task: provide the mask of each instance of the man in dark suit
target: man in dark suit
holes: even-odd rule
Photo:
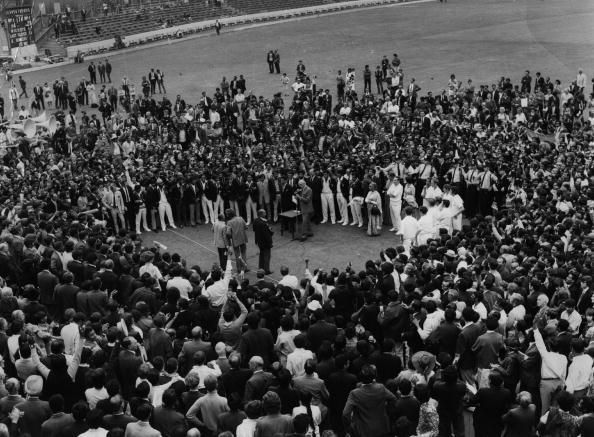
[[[435,353],[438,354],[442,352],[448,353],[451,357],[455,357],[456,346],[458,337],[460,330],[455,322],[456,312],[453,308],[447,308],[444,313],[445,321],[440,324],[436,329],[432,331],[427,340],[427,343],[435,346]]]
[[[259,327],[260,321],[260,316],[258,312],[249,313],[246,319],[248,329],[241,337],[239,350],[244,363],[248,363],[250,357],[257,356],[262,357],[265,367],[268,367],[275,359],[273,337],[269,329]]]
[[[271,249],[273,246],[272,236],[274,233],[271,229],[266,218],[266,211],[261,208],[258,212],[258,218],[254,219],[253,227],[255,238],[255,242],[259,249],[259,268],[264,270],[265,274],[271,274],[270,267]]]
[[[458,357],[458,366],[461,376],[462,381],[474,384],[477,367],[476,357],[472,347],[480,335],[484,332],[484,328],[477,323],[480,318],[478,313],[468,307],[463,310],[463,317],[466,323],[457,338],[456,353]]]
[[[153,321],[155,327],[150,329],[148,335],[148,354],[151,359],[160,356],[165,358],[173,356],[173,349],[171,339],[170,337],[164,329],[165,323],[164,315],[158,315],[153,318]]]
[[[314,211],[313,206],[313,194],[312,190],[303,179],[298,182],[299,188],[295,193],[295,197],[299,200],[302,216],[303,222],[303,228],[302,241],[313,235],[311,227],[311,217]]]
[[[103,262],[103,269],[97,274],[101,281],[101,289],[106,290],[109,294],[118,287],[119,281],[119,277],[113,270],[114,266],[114,262],[112,259],[108,259]]]
[[[337,326],[326,321],[324,310],[320,308],[315,311],[314,315],[316,322],[310,326],[307,332],[307,337],[309,341],[311,350],[313,351],[317,351],[324,340],[327,340],[333,342],[337,334]]]
[[[108,82],[111,83],[111,78],[112,66],[109,61],[110,60],[106,60],[105,63],[105,72],[107,76]]]
[[[108,296],[107,292],[101,289],[101,281],[98,277],[92,280],[92,287],[91,291],[87,295],[87,317],[96,312],[102,315],[105,315],[107,308],[108,300]]]
[[[470,402],[476,406],[473,416],[474,422],[475,435],[480,436],[500,436],[503,429],[503,425],[502,416],[506,413],[515,399],[510,390],[503,387],[503,380],[499,373],[491,373],[489,376],[489,387],[479,389]]]
[[[55,296],[56,314],[59,320],[61,320],[66,309],[76,307],[76,296],[80,289],[79,287],[73,284],[74,275],[68,271],[63,275],[61,284],[57,285],[55,289]]]
[[[248,369],[241,368],[241,356],[237,353],[232,353],[229,358],[230,370],[221,376],[222,388],[227,398],[233,393],[237,393],[242,400],[245,394],[245,389],[247,381],[251,378],[253,371]]]
[[[451,435],[453,429],[455,437],[464,435],[463,402],[466,391],[466,385],[462,382],[458,381],[457,374],[457,369],[453,366],[449,366],[442,370],[441,380],[436,381],[432,390],[432,397],[438,401],[437,411],[439,416],[439,427],[440,435]]]
[[[408,420],[408,429],[411,435],[414,433],[419,421],[420,402],[412,395],[412,383],[406,379],[402,379],[398,385],[398,389],[401,397],[395,402],[393,415],[396,417],[406,417]]]
[[[175,390],[170,388],[162,394],[162,405],[154,409],[151,420],[152,426],[159,431],[165,436],[171,435],[175,433],[180,429],[186,430],[187,428],[186,420],[184,415],[175,409],[177,398]]]
[[[121,194],[125,209],[124,216],[127,223],[128,229],[135,229],[136,206],[134,200],[133,189],[125,183],[122,183],[119,189]]]
[[[110,406],[113,406],[115,411],[113,414],[106,414],[103,419],[103,427],[109,431],[115,428],[125,429],[128,423],[136,422],[137,420],[135,417],[124,413],[124,402],[120,394],[116,394],[116,395],[109,399],[110,403]]]
[[[351,373],[347,370],[348,360],[346,354],[340,354],[335,359],[335,371],[331,373],[326,382],[327,389],[330,395],[328,400],[329,416],[331,427],[341,435],[343,430],[342,417],[342,413],[350,392],[355,389],[358,381],[356,376]]]
[[[136,351],[138,348],[138,342],[132,337],[127,337],[122,340],[121,345],[123,349],[117,354],[116,367],[116,373],[120,382],[121,382],[122,394],[125,399],[130,399],[134,391],[138,369],[143,362],[142,358],[136,355]]]
[[[47,258],[43,258],[40,263],[41,270],[37,275],[37,282],[39,287],[40,299],[40,303],[46,306],[53,316],[55,314],[55,308],[54,291],[59,282],[57,277],[49,271],[50,265],[50,260]]]
[[[43,94],[43,89],[40,85],[39,82],[33,89],[35,100],[41,109],[45,110],[45,106]]]
[[[253,356],[249,361],[249,366],[253,373],[252,375],[246,383],[244,397],[244,402],[246,403],[252,400],[260,400],[272,384],[274,377],[272,374],[263,370],[264,366],[264,360],[259,356]]]
[[[271,290],[275,290],[276,289],[275,285],[272,281],[265,279],[266,272],[262,269],[258,269],[256,273],[256,278],[257,278],[254,284],[254,286],[260,290],[267,289]]]

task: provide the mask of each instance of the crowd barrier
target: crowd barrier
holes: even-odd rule
[[[357,8],[407,2],[412,0],[354,0],[342,2],[319,5],[309,7],[237,16],[218,18],[223,27],[242,25],[247,25],[255,23],[285,19]],[[121,36],[125,47],[130,47],[170,38],[180,38],[188,35],[213,29],[216,19],[184,24],[132,35]],[[67,47],[67,56],[72,59],[79,53],[83,55],[96,54],[114,49],[115,43],[115,37],[103,40]]]

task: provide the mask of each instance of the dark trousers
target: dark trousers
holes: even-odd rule
[[[439,437],[450,437],[452,434],[452,430],[455,437],[464,437],[464,420],[462,412],[458,413],[443,413],[439,414]]]
[[[41,109],[45,110],[45,105],[44,101],[43,96],[36,96],[36,99],[35,99]]]
[[[260,247],[259,258],[259,268],[264,270],[265,272],[269,272],[270,270],[271,248],[266,248]]]
[[[303,231],[303,235],[308,236],[313,235],[312,230],[311,223],[311,219],[312,213],[310,212],[303,212],[302,216],[303,224],[302,222]]]
[[[272,62],[268,62],[269,69],[269,73],[274,73],[274,63]]]
[[[276,62],[274,63],[275,69],[277,74],[280,74],[280,62]]]
[[[376,80],[376,82],[377,90],[378,94],[383,94],[383,82],[379,80]]]
[[[150,81],[150,84],[151,94],[155,94],[156,90],[156,83],[158,82],[154,81]]]
[[[371,93],[371,79],[364,78],[364,93],[368,91]]]
[[[227,249],[226,247],[224,248],[217,248],[219,259],[219,264],[222,269],[226,269],[228,255],[227,254]]]
[[[104,83],[105,81],[105,72],[99,72],[100,79],[101,83]]]
[[[490,215],[493,209],[491,208],[493,196],[491,191],[487,190],[480,189],[478,198],[479,202],[479,212],[484,216]]]

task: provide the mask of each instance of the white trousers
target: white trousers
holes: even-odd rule
[[[401,211],[402,203],[400,202],[396,202],[390,201],[389,205],[392,227],[398,230],[400,229],[401,223]]]
[[[336,220],[335,212],[334,197],[333,193],[322,193],[321,196],[322,209],[323,221],[328,221],[328,210],[330,213],[330,217],[333,224]]]
[[[141,232],[141,223],[143,226],[144,230],[148,231],[149,229],[147,221],[147,212],[145,207],[141,207],[136,214],[135,218],[136,232],[139,233]]]
[[[278,194],[272,199],[271,200],[271,211],[273,215],[273,219],[274,221],[278,221],[279,211],[280,213],[281,200],[281,196],[282,195]]]
[[[252,200],[252,198],[248,196],[248,198],[246,201],[247,224],[250,224],[252,221],[252,217],[255,219],[257,216],[257,204],[256,202]]]
[[[363,225],[362,206],[362,198],[357,198],[352,200],[351,205],[351,211],[353,218],[353,222],[360,224],[358,225]]]
[[[221,194],[219,194],[214,204],[214,213],[215,219],[220,214],[224,214],[224,201],[220,195]]]
[[[342,193],[337,193],[337,200],[342,223],[347,223],[349,222],[348,211],[348,200],[344,197]]]
[[[165,217],[166,215],[170,226],[174,226],[174,224],[172,210],[171,206],[169,202],[160,202],[158,207],[159,215],[161,223],[162,230],[165,231],[166,229],[165,221]]]
[[[125,219],[123,214],[118,208],[114,207],[110,210],[112,221],[113,221],[116,234],[119,232],[118,219],[119,219],[121,223],[121,228],[126,229],[125,223]]]
[[[202,207],[204,219],[205,219],[205,224],[209,224],[209,221],[213,223],[215,222],[215,216],[213,207],[213,203],[211,200],[207,199],[205,195],[202,195],[201,200]]]

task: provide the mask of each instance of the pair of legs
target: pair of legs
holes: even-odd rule
[[[143,225],[143,229],[148,232],[150,230],[148,226],[147,219],[147,214],[146,209],[145,207],[141,207],[136,214],[135,221],[135,225],[136,233],[139,234],[141,233],[141,224]]]
[[[173,214],[171,206],[169,202],[160,202],[158,208],[159,216],[162,230],[164,231],[166,230],[165,219],[165,215],[170,226],[174,229],[176,229],[173,219]]]
[[[246,201],[246,213],[247,219],[246,221],[248,225],[251,224],[253,218],[255,219],[257,216],[257,204],[250,196]]]
[[[358,198],[360,199],[353,199],[351,203],[351,212],[353,217],[353,221],[350,225],[357,225],[360,227],[364,226],[363,225],[362,206],[362,198]]]
[[[326,223],[328,220],[328,211],[330,214],[330,218],[333,225],[336,221],[335,209],[334,202],[334,195],[331,193],[322,193],[321,196],[322,210],[322,214],[323,218],[322,223]]]
[[[345,226],[349,224],[348,207],[348,200],[344,197],[342,193],[338,193],[337,195],[337,199],[341,223]]]
[[[236,265],[237,271],[248,271],[248,266],[246,260],[246,244],[241,244],[243,245],[235,246],[233,247],[234,255],[235,255]]]
[[[402,204],[403,203],[399,202],[398,203],[390,201],[389,205],[392,228],[391,231],[397,231],[400,229],[401,223],[401,212]]]
[[[259,259],[259,269],[262,269],[267,273],[271,272],[270,271],[271,248],[261,248],[260,246]]]
[[[214,223],[215,222],[215,218],[214,207],[213,202],[205,196],[203,195],[201,199],[201,201],[202,209],[205,220],[205,224],[208,224],[210,222]]]
[[[214,217],[216,217],[220,214],[224,214],[224,201],[220,195],[217,195],[217,198],[213,206]],[[213,222],[214,224],[214,219]]]
[[[119,232],[118,219],[121,223],[121,227],[122,229],[126,229],[125,219],[123,213],[118,210],[120,209],[116,208],[112,208],[110,212],[111,212],[111,216],[114,226],[116,233],[116,234]]]

